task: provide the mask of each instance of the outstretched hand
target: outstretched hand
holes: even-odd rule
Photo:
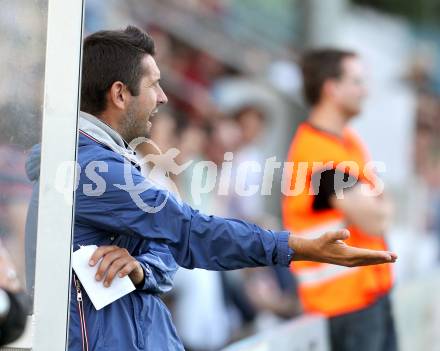
[[[328,232],[315,239],[307,239],[292,235],[289,237],[289,245],[295,252],[293,260],[300,261],[310,261],[333,264],[350,267],[388,263],[393,263],[398,259],[395,253],[387,251],[380,251],[354,247],[347,245],[344,241],[348,239],[350,235],[348,230],[344,229],[333,232]]]

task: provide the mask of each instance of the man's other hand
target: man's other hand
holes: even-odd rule
[[[290,235],[289,241],[289,245],[295,252],[293,260],[298,261],[310,261],[333,264],[350,267],[388,263],[392,263],[396,261],[397,257],[395,253],[387,251],[379,251],[348,246],[344,241],[348,239],[350,235],[348,230],[344,229],[333,232],[328,232],[315,239],[308,239]]]
[[[144,278],[144,272],[139,262],[124,248],[112,245],[113,246],[102,246],[97,249],[91,257],[89,262],[90,266],[94,266],[99,263],[99,267],[95,276],[96,280],[100,281],[104,279],[104,286],[109,287],[117,273],[120,278],[128,275],[132,282],[136,285],[140,284]]]

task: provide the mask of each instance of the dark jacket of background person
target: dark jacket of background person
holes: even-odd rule
[[[0,290],[0,346],[8,344],[19,338],[25,329],[27,313],[27,298],[24,293],[14,293],[1,289]]]

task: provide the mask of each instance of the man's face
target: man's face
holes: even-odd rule
[[[334,101],[345,115],[349,118],[356,116],[361,112],[362,104],[367,94],[367,90],[365,84],[365,77],[364,68],[360,60],[354,56],[343,60],[342,63],[342,77],[335,81],[335,88],[333,92]]]
[[[136,96],[131,96],[125,114],[121,120],[121,134],[128,143],[138,137],[148,137],[151,126],[150,117],[155,115],[160,104],[165,104],[168,100],[160,85],[160,72],[154,59],[151,55],[145,55],[141,62],[144,73],[139,83],[139,94]]]

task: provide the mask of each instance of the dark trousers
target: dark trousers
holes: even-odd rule
[[[389,296],[387,295],[379,300],[373,305],[365,309],[351,313],[335,317],[329,319],[331,346],[331,351],[398,351],[397,341]]]

